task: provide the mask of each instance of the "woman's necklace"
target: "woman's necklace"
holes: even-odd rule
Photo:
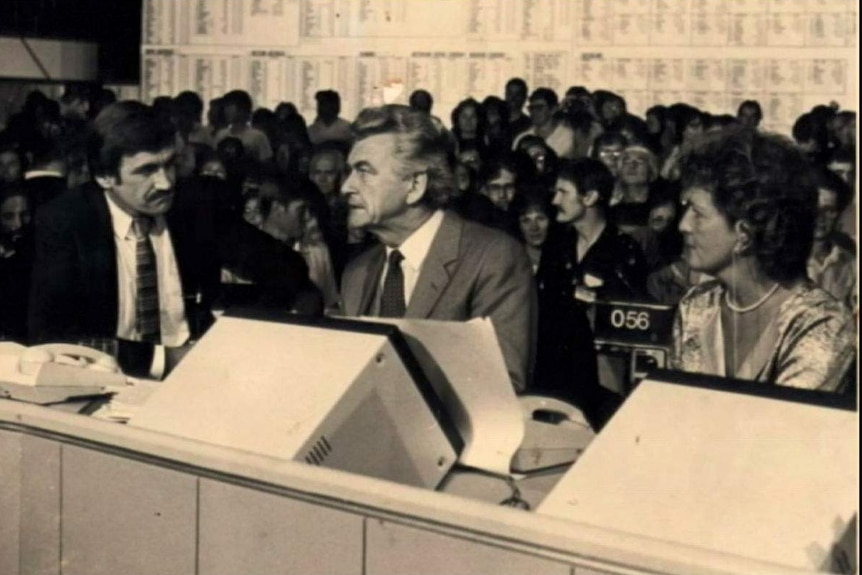
[[[777,283],[758,300],[751,305],[742,307],[732,303],[729,295],[729,291],[725,291],[724,295],[725,303],[730,310],[736,313],[746,313],[755,310],[761,306],[777,291],[779,284]]]

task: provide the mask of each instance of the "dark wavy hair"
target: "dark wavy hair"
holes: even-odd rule
[[[151,107],[136,101],[121,101],[110,105],[103,109],[95,120],[87,141],[87,154],[91,172],[94,176],[118,176],[122,158],[141,152],[158,152],[176,144],[176,132],[169,119],[162,117]]]
[[[811,167],[791,140],[779,135],[759,132],[741,127],[730,127],[707,137],[681,159],[681,182],[684,189],[696,187],[709,191],[716,207],[727,219],[731,226],[742,221],[751,233],[751,250],[763,273],[773,281],[785,282],[806,276],[806,262],[812,247],[818,193],[811,177]]]
[[[352,130],[356,142],[375,135],[390,134],[397,137],[396,155],[393,159],[403,177],[419,173],[427,173],[427,188],[422,200],[425,205],[435,208],[444,206],[453,192],[454,180],[448,159],[446,138],[436,127],[428,114],[403,105],[391,104],[362,110],[352,125]]]

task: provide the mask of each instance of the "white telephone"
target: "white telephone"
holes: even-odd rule
[[[11,342],[2,342],[0,346],[0,395],[34,403],[45,404],[63,401],[73,398],[107,393],[111,387],[126,386],[126,379],[114,358],[109,354],[83,346],[70,344],[43,344],[28,348]]]
[[[524,473],[548,467],[570,463],[576,460],[596,435],[579,409],[559,399],[534,395],[519,396],[525,419],[525,437],[520,449],[514,455],[511,466],[513,471]]]

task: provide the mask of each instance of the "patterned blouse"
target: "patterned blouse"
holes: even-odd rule
[[[771,346],[771,353],[751,353],[734,376],[741,379],[774,383],[779,385],[828,391],[843,391],[855,375],[856,335],[854,318],[845,307],[826,292],[809,282],[795,289],[793,294],[782,303],[778,313],[765,328],[758,345]],[[725,359],[720,310],[724,287],[717,281],[711,281],[692,288],[679,304],[673,331],[673,346],[670,361],[672,369],[725,377]],[[751,357],[767,357],[765,364],[754,365]],[[765,330],[775,330],[768,335]]]

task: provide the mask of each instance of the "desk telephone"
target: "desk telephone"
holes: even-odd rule
[[[45,404],[63,401],[73,398],[107,393],[110,387],[126,386],[126,379],[114,357],[106,353],[79,345],[57,343],[39,345],[27,348],[18,344],[6,342],[0,345],[0,395],[35,403]]]
[[[515,454],[512,460],[512,470],[518,472],[527,472],[568,463],[575,461],[591,442],[595,434],[579,409],[559,399],[534,395],[519,396],[519,400],[525,419],[525,437],[521,447]]]

